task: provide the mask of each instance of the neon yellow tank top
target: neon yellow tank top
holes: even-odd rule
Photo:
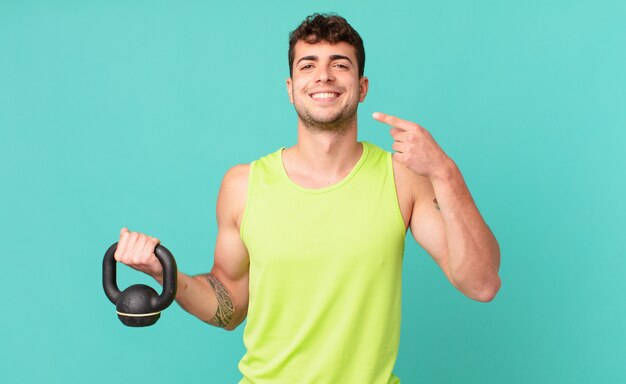
[[[343,180],[333,185],[317,189],[304,188],[291,180],[284,169],[281,149],[251,163],[247,201],[241,226],[241,237],[249,253],[249,309],[243,337],[247,351],[238,365],[243,377],[239,384],[388,384],[401,382],[392,372],[398,352],[401,320],[401,272],[406,232],[396,193],[391,154],[371,143],[362,142],[363,150],[360,160]]]

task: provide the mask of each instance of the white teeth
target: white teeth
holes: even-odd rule
[[[335,93],[315,93],[311,95],[312,98],[317,99],[324,99],[335,98],[339,95]]]

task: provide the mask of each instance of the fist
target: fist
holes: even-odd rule
[[[135,232],[131,232],[126,228],[122,228],[120,232],[120,238],[114,256],[115,260],[131,267],[132,268],[147,274],[157,279],[162,278],[163,270],[161,264],[155,255],[154,251],[159,242],[157,238],[151,237],[141,233]]]

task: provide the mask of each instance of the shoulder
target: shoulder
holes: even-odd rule
[[[226,172],[222,184],[228,184],[229,187],[234,188],[240,187],[244,184],[247,184],[250,168],[251,164],[240,164],[233,166]]]
[[[224,175],[218,196],[217,207],[218,213],[224,213],[232,218],[235,222],[239,223],[244,210],[247,197],[248,181],[251,164],[239,164],[230,168]]]
[[[412,205],[426,194],[429,196],[432,194],[432,185],[429,179],[424,176],[418,175],[409,169],[409,168],[394,157],[392,157],[394,176],[399,198]]]
[[[283,146],[277,150],[262,157],[258,158],[250,163],[240,164],[235,165],[228,169],[223,178],[220,193],[231,195],[245,202],[245,198],[248,190],[249,179],[254,169],[255,173],[268,168],[275,168],[277,163],[281,163],[281,153]]]
[[[247,188],[251,164],[238,164],[228,169],[223,178],[221,187],[220,188],[220,194],[223,193],[233,197],[241,197],[241,195],[245,195]]]

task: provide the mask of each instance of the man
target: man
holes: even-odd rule
[[[233,166],[225,175],[217,200],[218,231],[214,265],[210,273],[192,277],[179,272],[177,302],[187,311],[210,324],[232,331],[248,317],[243,339],[248,351],[239,363],[243,383],[400,383],[392,372],[399,344],[401,291],[401,266],[406,232],[410,226],[414,239],[433,257],[451,283],[465,295],[479,301],[491,301],[500,288],[498,244],[477,209],[455,163],[441,149],[426,130],[417,124],[377,112],[373,118],[391,126],[394,155],[370,143],[357,141],[357,106],[368,94],[368,78],[363,76],[365,57],[362,40],[356,31],[340,16],[314,14],[290,34],[288,95],[298,114],[298,143],[289,149],[282,148],[249,164]],[[115,259],[149,274],[161,283],[162,269],[152,252],[160,240],[122,228]]]

